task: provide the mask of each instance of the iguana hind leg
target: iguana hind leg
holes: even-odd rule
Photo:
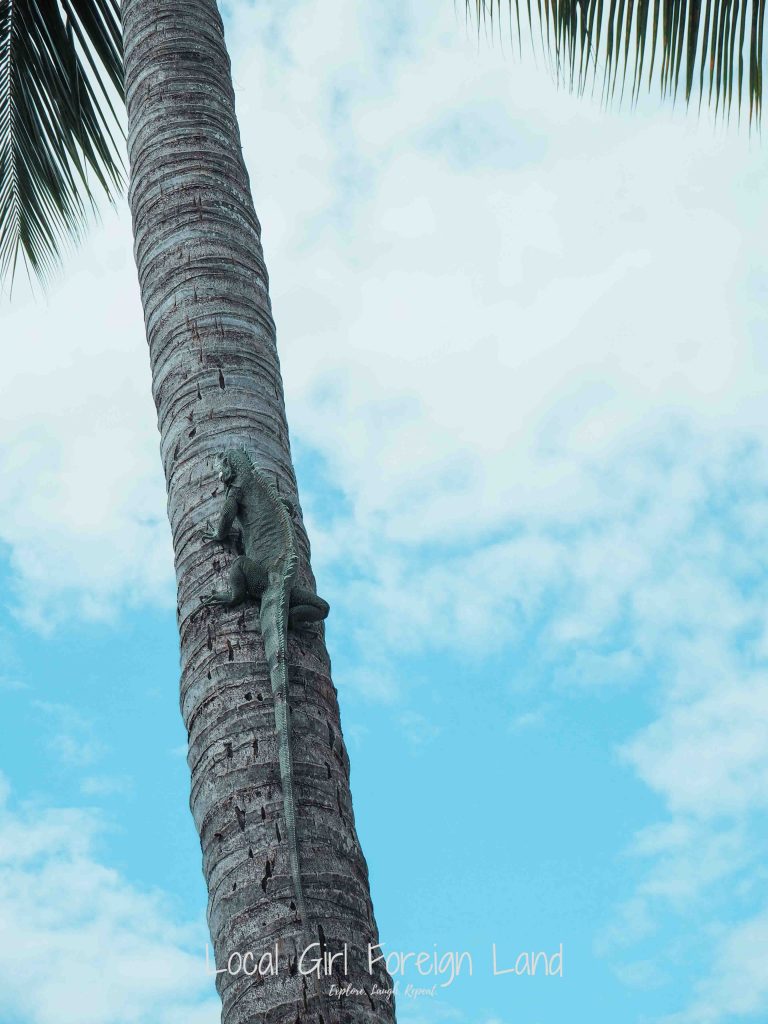
[[[243,555],[234,560],[230,568],[229,577],[229,591],[216,591],[201,597],[201,602],[205,605],[211,605],[216,604],[228,607],[236,607],[250,597],[256,599],[260,598],[267,583],[266,573],[252,560]]]
[[[293,587],[291,591],[289,611],[289,628],[300,629],[305,626],[325,620],[329,612],[329,606],[327,602],[306,588]]]

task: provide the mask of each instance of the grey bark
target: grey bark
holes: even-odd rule
[[[299,581],[313,587],[309,546],[298,503],[260,232],[242,155],[223,28],[215,0],[123,0],[131,210],[175,556],[181,660],[181,711],[188,731],[192,813],[199,833],[209,897],[208,918],[217,967],[225,967],[231,953],[263,952],[279,944],[278,976],[218,975],[223,1024],[294,1024],[310,1020],[388,1024],[395,1019],[390,1000],[372,991],[392,984],[382,970],[368,971],[367,947],[378,942],[365,862],[356,833],[349,786],[349,767],[324,638],[291,637],[288,654],[293,747],[302,877],[313,930],[309,936],[294,907],[285,835],[270,683],[255,609],[200,608],[199,598],[225,576],[227,556],[202,536],[207,521],[214,522],[222,493],[214,471],[217,452],[244,443],[298,508]],[[296,956],[313,940],[332,952],[348,947],[348,974],[323,979],[323,990],[335,982],[359,988],[364,994],[325,1000],[312,978],[299,973]]]

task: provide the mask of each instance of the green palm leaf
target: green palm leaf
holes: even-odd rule
[[[766,0],[606,0],[607,15],[606,32],[602,34],[604,0],[547,0],[539,9],[543,32],[549,41],[546,49],[554,57],[556,72],[582,91],[589,80],[600,79],[606,99],[613,98],[618,81],[622,89],[629,80],[633,99],[637,99],[647,67],[647,87],[659,86],[663,95],[677,96],[681,91],[688,103],[698,86],[699,102],[713,103],[715,110],[729,114],[735,97],[740,112],[744,101],[748,101],[750,122],[760,120],[762,100],[763,32]],[[477,19],[478,25],[498,23],[503,7],[509,6],[519,19],[520,0],[465,0],[467,11]]]
[[[122,165],[115,137],[121,134],[111,97],[122,98],[122,67],[119,0],[0,0],[0,277],[14,272],[20,252],[37,275],[43,277],[55,264],[64,238],[79,235],[94,200],[94,185],[112,198],[122,186]]]

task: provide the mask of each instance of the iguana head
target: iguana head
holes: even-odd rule
[[[219,478],[227,487],[242,486],[252,473],[252,465],[248,456],[243,448],[234,448],[224,451],[219,457]]]

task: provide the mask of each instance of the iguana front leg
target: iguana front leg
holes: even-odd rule
[[[214,540],[224,544],[230,541],[233,531],[233,526],[238,513],[237,499],[230,489],[227,493],[218,524],[215,531],[208,526],[203,532],[203,538],[209,540]]]
[[[247,578],[242,565],[243,558],[239,556],[231,566],[229,576],[229,590],[225,591],[215,590],[208,594],[201,595],[201,604],[208,606],[213,605],[221,605],[234,608],[245,600],[248,590]],[[212,540],[225,544],[231,540],[233,535],[233,527],[238,511],[236,498],[230,489],[226,496],[218,524],[215,530],[208,527],[203,531],[203,539]]]

